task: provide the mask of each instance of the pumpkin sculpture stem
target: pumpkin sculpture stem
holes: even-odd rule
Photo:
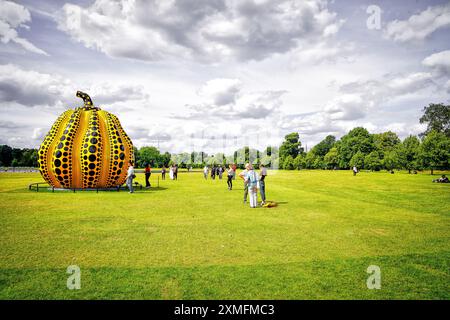
[[[94,106],[92,101],[89,95],[83,92],[79,91],[77,91],[76,96],[84,100],[84,105],[82,108],[86,110],[90,110],[94,109],[99,110],[99,108]]]

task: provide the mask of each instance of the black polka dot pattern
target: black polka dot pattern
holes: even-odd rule
[[[51,174],[48,169],[47,156],[49,149],[56,137],[58,130],[60,126],[70,115],[74,111],[70,110],[66,110],[62,115],[60,115],[54,124],[51,129],[45,137],[39,149],[38,154],[38,163],[40,172],[45,181],[51,185],[53,184],[50,174]]]
[[[110,157],[109,173],[108,171],[109,177],[107,182],[107,186],[110,187],[116,186],[124,183],[120,179],[121,173],[128,169],[124,167],[124,159],[120,159],[120,155],[123,154],[124,145],[118,129],[113,120],[113,115],[108,113],[107,118],[108,137],[111,146],[109,158]]]
[[[82,182],[83,188],[93,188],[97,186],[101,175],[102,159],[102,138],[100,133],[99,124],[100,119],[97,110],[92,110],[89,119],[88,128],[84,136],[80,156],[81,162]]]
[[[94,188],[115,187],[124,183],[126,178],[127,164],[130,159],[134,161],[133,146],[130,139],[123,129],[117,117],[94,106],[89,96],[82,92],[77,92],[77,96],[83,99],[85,106],[64,112],[57,120],[45,138],[39,150],[39,163],[41,175],[52,186],[66,188]]]
[[[72,181],[72,155],[75,138],[76,133],[80,123],[80,119],[83,111],[80,109],[78,109],[74,112],[73,112],[60,138],[59,137],[59,142],[55,149],[53,154],[52,171],[60,183],[63,188],[73,188]]]
[[[119,161],[123,160],[124,166],[127,165],[129,160],[135,161],[134,156],[134,152],[133,145],[131,140],[123,129],[119,120],[114,114],[110,114],[111,118],[114,123],[117,130],[120,134],[120,140],[117,142],[124,144],[125,146],[119,148]],[[122,174],[118,181],[119,183],[124,184],[126,177],[126,172],[127,166],[126,168],[117,174]]]

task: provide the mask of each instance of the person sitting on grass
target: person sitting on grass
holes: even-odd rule
[[[434,179],[433,182],[442,183],[448,183],[450,182],[447,176],[446,178],[446,175],[442,175],[441,178],[437,179]]]

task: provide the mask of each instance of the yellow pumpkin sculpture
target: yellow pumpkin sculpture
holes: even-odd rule
[[[99,108],[94,106],[89,96],[79,90],[76,95],[84,100],[84,106],[65,111],[56,121],[40,146],[38,159],[41,175],[51,185],[57,188],[80,188],[84,189],[95,188],[111,188],[121,185],[125,182],[129,159],[134,161],[133,144],[125,132],[116,116]]]

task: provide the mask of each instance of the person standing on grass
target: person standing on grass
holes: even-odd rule
[[[264,165],[265,164],[261,164],[260,167],[260,174],[259,187],[261,198],[261,205],[264,205],[266,200],[265,189],[265,178],[267,175],[267,170]]]
[[[244,197],[243,202],[245,205],[247,201],[248,191],[248,186],[247,181],[245,178],[249,170],[250,166],[250,165],[248,162],[245,166],[245,168],[239,175],[240,178],[244,180]]]
[[[234,176],[234,171],[231,164],[230,166],[229,164],[229,170],[227,172],[227,180],[228,190],[232,190],[232,180]]]
[[[149,180],[149,179],[151,175],[151,168],[149,164],[147,163],[146,162],[145,169],[145,175],[146,187],[147,189],[151,187]]]
[[[214,180],[215,180],[216,169],[214,165],[211,169],[211,179]]]
[[[177,164],[174,164],[174,180],[177,180],[178,171],[178,167]]]
[[[258,175],[253,169],[253,167],[250,163],[246,176],[245,177],[246,184],[247,182],[248,193],[250,200],[250,207],[252,208],[256,208],[257,206],[257,193],[259,176]]]
[[[358,170],[356,166],[353,166],[353,170],[352,168],[353,172],[353,176],[357,176],[356,175],[358,172]]]
[[[165,164],[164,166],[163,164],[161,171],[162,180],[165,180],[166,170]]]
[[[134,192],[133,187],[133,179],[136,177],[135,174],[133,163],[134,162],[130,160],[129,163],[129,167],[127,172],[126,183],[127,187],[128,186],[130,194]]]
[[[207,165],[206,164],[203,170],[204,178],[206,181],[208,177],[209,169]]]
[[[222,180],[223,172],[224,171],[222,166],[219,166],[218,171],[219,179]]]
[[[170,165],[169,172],[169,176],[172,181],[174,178],[174,169],[173,165],[174,164]]]

